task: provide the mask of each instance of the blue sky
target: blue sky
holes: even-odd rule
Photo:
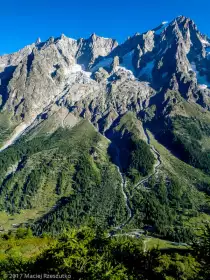
[[[52,36],[56,37],[63,33],[68,36],[74,38],[82,37],[87,38],[94,32],[98,35],[106,37],[111,37],[116,39],[120,42],[124,41],[128,36],[132,35],[136,32],[143,32],[156,26],[163,21],[170,21],[181,14],[192,18],[198,26],[201,32],[210,35],[210,18],[209,14],[210,8],[210,0],[128,0],[107,0],[103,1],[97,0],[39,0],[32,1],[28,0],[2,0],[0,8],[0,33],[1,39],[0,50],[0,54],[13,52],[35,41],[39,36],[43,41]]]

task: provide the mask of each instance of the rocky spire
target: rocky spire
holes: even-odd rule
[[[119,57],[117,56],[115,56],[111,66],[114,72],[115,70],[116,72],[116,67],[118,67],[120,63],[119,61]]]
[[[91,33],[90,39],[94,40],[92,41],[96,40],[97,36],[94,32],[92,35]]]
[[[62,33],[60,37],[60,39],[64,39],[68,37],[64,36],[66,35]]]
[[[41,43],[41,39],[39,38],[38,37],[35,43],[37,45]]]

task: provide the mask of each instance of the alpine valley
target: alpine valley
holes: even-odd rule
[[[210,272],[206,270],[209,260],[206,261],[206,268],[201,268],[205,261],[194,263],[197,257],[187,255],[192,250],[195,239],[200,245],[210,219],[210,38],[202,34],[192,20],[180,15],[170,23],[164,22],[157,27],[142,34],[137,33],[119,45],[115,39],[100,37],[93,33],[88,39],[75,40],[62,35],[43,42],[39,39],[31,45],[25,47],[16,53],[0,56],[0,228],[2,235],[0,250],[0,269],[6,273],[12,268],[8,264],[8,258],[17,257],[24,260],[28,258],[22,251],[15,254],[13,248],[8,257],[8,240],[20,240],[29,238],[26,232],[33,232],[32,242],[40,245],[39,253],[50,244],[54,246],[53,258],[49,249],[36,260],[35,268],[24,267],[23,271],[36,271],[37,267],[43,272],[72,272],[72,279],[208,279]],[[112,257],[100,254],[101,262],[112,258],[115,251],[115,260],[108,266],[100,270],[94,261],[95,273],[91,270],[83,271],[85,264],[81,264],[80,268],[72,268],[77,262],[57,264],[55,255],[60,253],[60,243],[56,238],[69,230],[75,243],[71,243],[87,246],[89,253],[93,251],[95,236],[100,236],[104,251],[108,253],[107,242],[112,242]],[[143,256],[158,244],[168,250],[179,250],[180,254],[175,261],[167,255],[155,256],[159,261],[155,268],[151,268],[146,260],[143,266],[137,270],[128,268],[128,258],[133,259],[137,251],[131,250],[127,256],[121,247],[124,243],[130,248],[138,247],[136,242],[141,242]],[[176,262],[185,263],[185,270],[180,274],[170,274],[171,268]],[[85,247],[75,247],[81,254],[85,260]],[[163,267],[164,258],[173,264]],[[33,249],[30,258],[35,258],[38,252]],[[118,246],[121,250],[122,260],[116,252]],[[53,262],[58,271],[53,270]],[[43,259],[48,262],[42,266]],[[81,231],[86,239],[81,237]],[[120,240],[124,240],[120,246]]]

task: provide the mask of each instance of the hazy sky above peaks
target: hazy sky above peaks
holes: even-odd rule
[[[33,43],[39,36],[43,42],[51,36],[58,37],[63,33],[67,36],[76,39],[81,37],[86,38],[90,36],[90,34],[95,33],[100,36],[114,38],[121,42],[130,36],[137,32],[142,33],[157,26],[163,21],[170,21],[180,15],[184,15],[193,19],[201,32],[210,35],[210,19],[209,15],[210,7],[210,0],[204,0],[197,1],[193,0],[152,0],[148,1],[136,0],[125,1],[115,0],[98,1],[94,0],[37,0],[33,1],[19,0],[8,0],[6,1],[0,0],[1,4],[0,13],[1,13],[0,20],[1,21],[0,28],[1,39],[0,50],[0,54],[10,53],[18,50],[26,45]]]

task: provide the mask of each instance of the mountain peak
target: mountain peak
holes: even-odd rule
[[[62,33],[60,37],[60,39],[66,39],[68,37],[66,35]]]
[[[186,22],[190,22],[194,23],[194,21],[189,17],[183,16],[185,15],[181,15],[175,18],[175,20],[179,23],[184,22],[188,21]]]
[[[187,20],[191,20],[191,19],[183,15],[181,15],[175,18],[177,19],[175,20],[179,21],[183,21],[189,19]]]
[[[38,38],[35,43],[36,45],[41,43],[41,39],[39,38]]]
[[[94,33],[92,33],[90,37],[90,39],[95,40],[97,39],[95,38],[99,37]]]
[[[175,20],[178,24],[179,25],[185,25],[183,26],[187,27],[191,26],[193,29],[197,30],[197,27],[195,23],[191,18],[184,16],[178,16]]]
[[[98,40],[96,39],[103,40],[110,40],[115,41],[115,39],[111,38],[106,38],[102,36],[97,35],[96,33],[92,33],[89,38],[89,40],[94,41]]]

